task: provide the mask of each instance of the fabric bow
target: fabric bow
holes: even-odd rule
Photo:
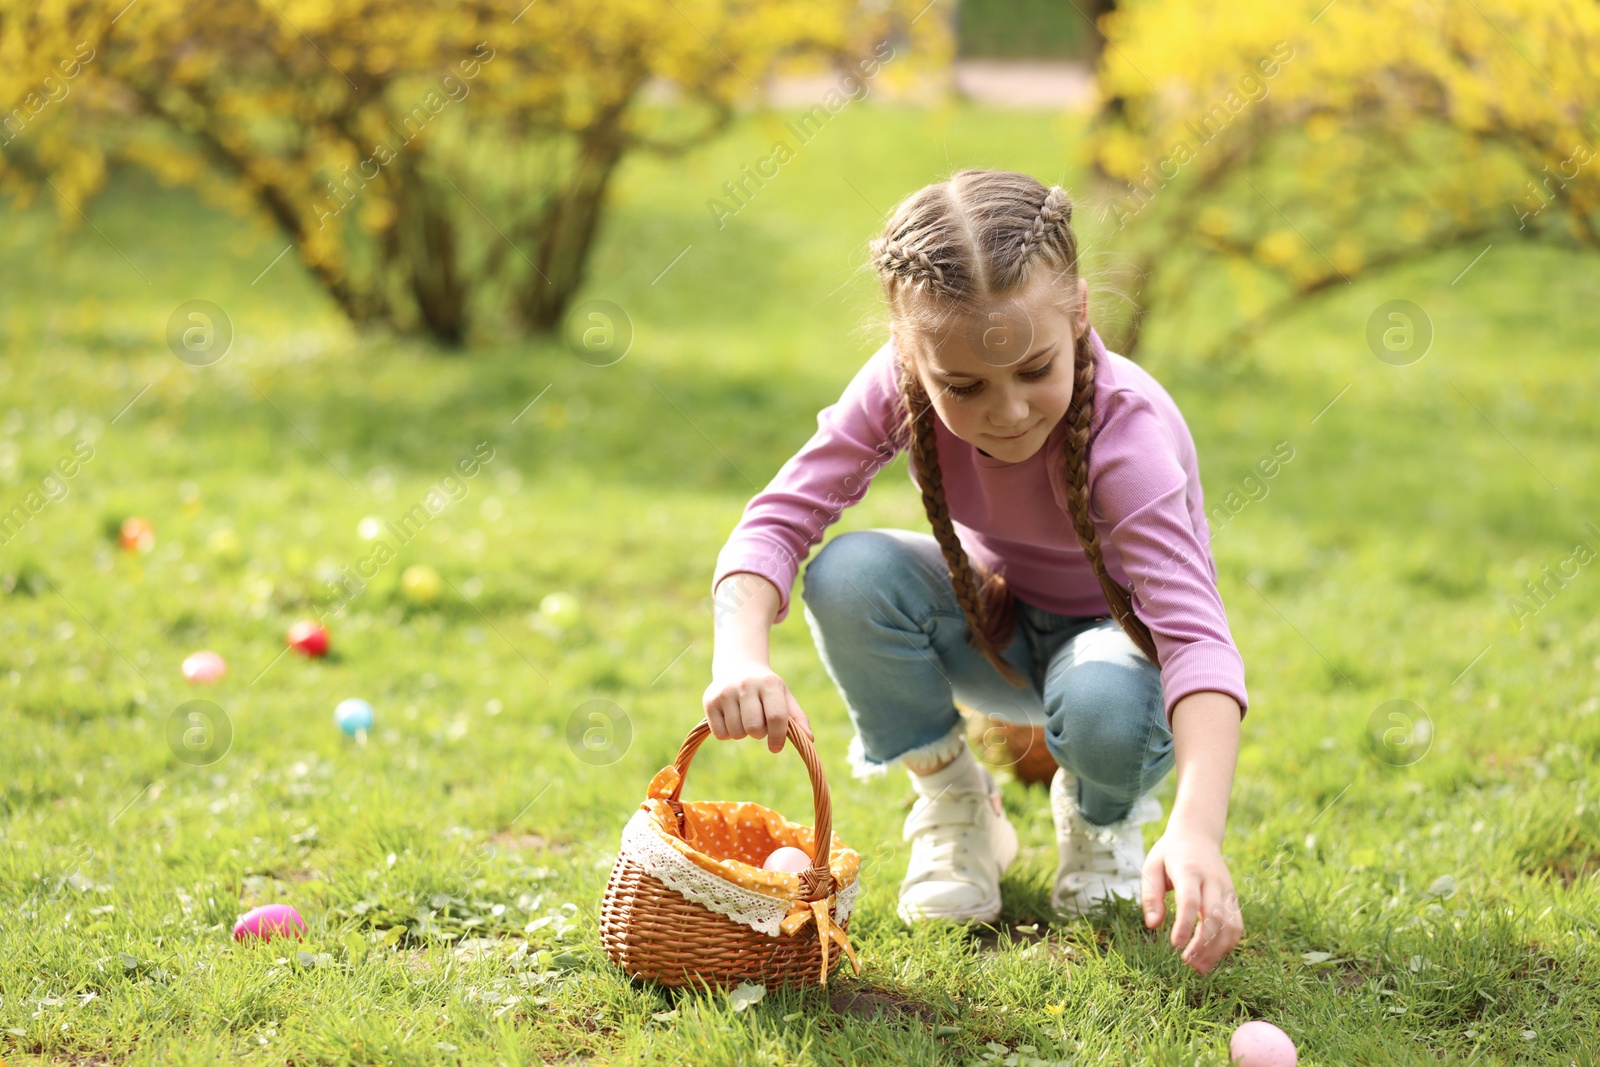
[[[817,925],[821,952],[821,967],[820,984],[825,987],[828,975],[830,950],[830,941],[837,944],[849,960],[856,975],[860,974],[861,967],[855,951],[843,930],[832,922],[831,915],[837,898],[831,893],[826,899],[798,902],[780,923],[780,931],[785,935],[792,935],[808,922],[814,919]]]

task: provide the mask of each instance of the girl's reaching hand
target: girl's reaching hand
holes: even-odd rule
[[[1147,929],[1157,927],[1164,919],[1166,894],[1169,889],[1175,891],[1176,911],[1170,939],[1173,946],[1182,951],[1182,961],[1202,974],[1207,972],[1239,942],[1244,930],[1238,898],[1218,843],[1205,833],[1188,831],[1182,825],[1170,821],[1166,831],[1150,849],[1143,869],[1142,884],[1143,907]]]
[[[777,754],[784,746],[789,720],[797,721],[808,737],[814,736],[808,719],[784,681],[767,664],[754,660],[737,660],[725,665],[714,665],[713,679],[703,696],[705,714],[713,736],[725,740],[747,737],[766,738],[770,751]]]

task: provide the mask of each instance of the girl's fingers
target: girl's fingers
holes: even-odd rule
[[[803,711],[791,692],[786,692],[791,718],[801,726],[808,738],[814,740],[814,735],[808,717]]]
[[[728,736],[720,703],[715,701],[705,706],[705,716],[713,736],[719,740],[727,740]]]
[[[1237,894],[1230,881],[1220,882],[1218,892],[1220,901],[1217,912],[1221,928],[1217,950],[1213,958],[1218,961],[1237,945],[1243,935],[1243,918]]]
[[[1199,932],[1184,955],[1185,961],[1202,973],[1210,970],[1216,963],[1232,946],[1229,940],[1230,927],[1221,883],[1207,879],[1202,887],[1202,920]]]
[[[1145,863],[1141,878],[1141,898],[1147,928],[1158,927],[1164,918],[1165,906],[1165,896],[1168,888],[1168,884],[1162,850],[1154,848]]]
[[[744,716],[744,732],[753,737],[769,737],[773,732],[768,726],[768,714],[773,706],[768,685],[755,685],[750,691],[749,696],[739,695],[739,710]]]
[[[761,691],[764,710],[764,728],[769,750],[774,753],[780,752],[786,740],[789,713],[786,689],[780,680],[774,678],[763,684]]]
[[[760,706],[759,692],[754,687],[747,691],[741,686],[731,697],[734,707],[727,716],[730,737],[736,739],[752,735],[755,728],[760,726],[763,721]]]
[[[786,740],[788,724],[792,717],[810,737],[814,737],[809,720],[780,677],[771,675],[758,682],[753,676],[737,686],[725,685],[704,707],[706,720],[713,736],[721,740],[749,737],[766,738],[771,752],[780,752]]]
[[[1175,919],[1171,934],[1171,942],[1175,948],[1182,949],[1190,942],[1195,933],[1195,927],[1200,904],[1199,887],[1194,878],[1186,873],[1182,873],[1174,883],[1175,903]]]

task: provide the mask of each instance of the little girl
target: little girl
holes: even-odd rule
[[[1000,721],[1041,726],[1057,767],[1050,790],[1059,852],[1051,905],[1072,916],[1117,896],[1142,901],[1147,928],[1162,922],[1167,891],[1176,893],[1171,943],[1203,974],[1234,947],[1243,930],[1236,894],[1220,851],[1247,693],[1219,592],[1192,437],[1173,399],[1147,371],[1105,348],[1089,320],[1066,192],[1013,171],[964,170],[903,200],[870,250],[891,317],[890,337],[818,419],[818,431],[751,502],[717,559],[712,585],[716,614],[713,678],[702,704],[716,738],[764,737],[779,752],[791,717],[810,732],[805,713],[768,661],[769,628],[786,617],[797,568],[843,508],[862,499],[874,474],[904,448],[933,533],[879,529],[839,534],[808,564],[802,592],[805,619],[856,729],[848,757],[858,778],[904,765],[918,798],[903,826],[913,848],[898,900],[901,918],[992,922],[1000,913],[1000,876],[1018,852],[994,779],[971,755],[955,701]],[[1147,858],[1140,825],[1163,814],[1150,791],[1176,764],[1178,777],[1172,816]]]

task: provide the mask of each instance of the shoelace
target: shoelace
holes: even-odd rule
[[[1081,870],[1111,875],[1126,873],[1131,864],[1123,863],[1121,852],[1116,844],[1085,837],[1080,840],[1078,845],[1084,860]]]
[[[924,870],[931,868],[950,870],[965,868],[971,857],[971,826],[960,824],[943,824],[929,827],[914,836],[912,866]],[[964,795],[941,800],[949,804],[965,804],[971,802]]]
[[[1074,868],[1081,874],[1097,874],[1127,878],[1140,875],[1140,865],[1134,862],[1135,857],[1125,853],[1120,840],[1107,842],[1085,833],[1074,833],[1072,837],[1074,850]]]
[[[939,840],[934,839],[936,829],[918,837],[913,844],[914,850],[920,850],[926,863],[919,866],[935,865],[950,868],[956,866],[955,860],[958,854],[964,857],[968,854],[970,846],[968,830],[957,831],[952,835]]]

